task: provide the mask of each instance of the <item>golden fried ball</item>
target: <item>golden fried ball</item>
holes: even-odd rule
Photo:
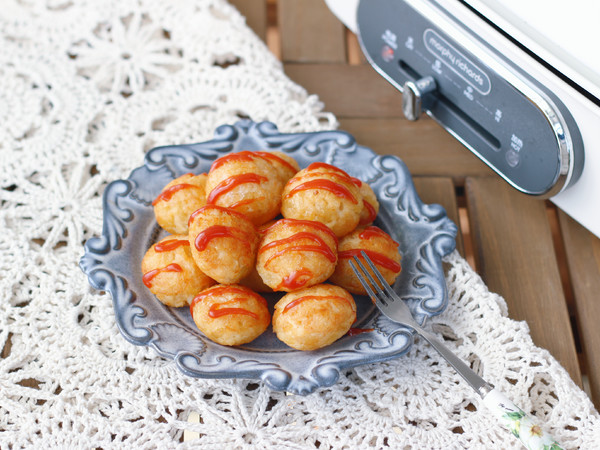
[[[291,156],[281,151],[262,151],[253,153],[258,154],[270,162],[277,171],[284,184],[286,183],[300,170],[298,162]]]
[[[349,262],[356,255],[366,267],[368,267],[359,252],[363,249],[389,284],[393,284],[401,270],[401,256],[398,249],[398,244],[386,232],[375,226],[361,227],[340,240],[338,250],[338,263],[329,281],[355,294],[366,295],[366,292],[353,272]]]
[[[337,237],[328,227],[319,222],[293,219],[281,219],[269,227],[261,231],[262,237],[257,256],[256,269],[265,284],[274,290],[288,292],[318,284],[326,280],[333,273],[337,260]]]
[[[283,190],[281,212],[284,217],[298,219],[318,221],[327,225],[339,238],[355,229],[359,222],[363,204],[359,188],[348,174],[342,170],[326,163],[313,163],[306,168],[297,173],[286,185]]]
[[[237,285],[216,285],[200,292],[193,300],[190,305],[190,310],[194,321],[197,326],[209,339],[220,344],[229,346],[238,345],[250,342],[262,334],[269,326],[271,318],[266,301],[262,296],[243,286]]]
[[[363,199],[363,209],[362,207],[359,223],[359,225],[368,225],[372,223],[377,216],[379,209],[379,203],[375,194],[369,184],[363,182],[355,178],[355,183],[358,184],[361,195]]]
[[[236,153],[232,153],[219,158],[213,163],[209,172],[206,185],[207,203],[230,208],[242,213],[248,217],[252,223],[258,226],[272,219],[279,214],[281,202],[281,194],[284,183],[278,170],[270,162],[268,158],[261,156],[259,152],[242,151]]]
[[[171,235],[163,239],[148,249],[142,260],[141,267],[143,275],[143,282],[158,299],[167,306],[179,307],[188,305],[196,293],[216,283],[201,271],[193,260],[187,235]]]
[[[219,283],[228,284],[236,283],[248,275],[254,268],[257,247],[260,239],[255,227],[246,216],[233,210],[214,205],[206,205],[193,213],[190,217],[189,224],[189,240],[192,257],[201,270]]]
[[[190,173],[181,176],[168,183],[153,202],[154,211],[157,222],[164,229],[170,233],[175,234],[186,234],[189,216],[193,212],[206,204],[206,196],[205,187],[207,179],[207,174],[194,175]]]
[[[291,347],[300,350],[314,350],[329,345],[347,333],[356,319],[356,307],[353,297],[343,288],[327,284],[321,284],[289,293],[283,296],[275,306],[273,318],[273,329],[279,339]]]

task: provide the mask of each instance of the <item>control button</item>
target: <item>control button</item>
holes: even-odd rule
[[[394,50],[390,47],[388,45],[384,45],[382,48],[381,53],[382,58],[385,62],[389,62],[393,60],[394,58]]]
[[[437,88],[436,83],[433,77],[428,76],[415,81],[408,81],[404,84],[403,89],[402,106],[405,117],[409,120],[417,120],[421,114],[423,109],[423,105],[428,106],[426,104],[428,100],[434,97],[432,94],[436,91]]]
[[[520,160],[520,154],[517,152],[511,149],[510,149],[505,153],[506,160],[508,164],[511,168],[514,168],[519,164]]]

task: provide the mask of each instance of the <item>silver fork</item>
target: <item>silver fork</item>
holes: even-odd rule
[[[351,267],[370,297],[382,313],[393,321],[408,327],[412,329],[426,340],[465,380],[479,395],[482,401],[521,442],[529,449],[550,449],[554,450],[563,448],[539,426],[532,421],[531,417],[475,372],[431,333],[420,326],[415,320],[409,307],[396,293],[386,281],[366,253],[361,251],[361,255],[375,276],[375,279],[362,262],[355,255],[350,262]]]

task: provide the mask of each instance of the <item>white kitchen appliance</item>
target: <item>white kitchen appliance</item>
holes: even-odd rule
[[[511,185],[523,193],[550,199],[568,214],[595,234],[600,237],[600,51],[600,3],[593,0],[572,0],[567,4],[553,0],[325,0],[329,7],[359,38],[362,50],[375,69],[403,93],[402,106],[407,119],[416,120],[423,111],[432,117]]]

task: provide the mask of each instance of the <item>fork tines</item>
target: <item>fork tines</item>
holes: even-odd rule
[[[365,252],[361,250],[361,255],[371,270],[370,272],[360,260],[355,255],[350,262],[353,271],[371,298],[375,303],[379,302],[386,306],[388,301],[393,300],[395,293],[371,260]],[[379,284],[371,274],[372,272],[379,282]]]

